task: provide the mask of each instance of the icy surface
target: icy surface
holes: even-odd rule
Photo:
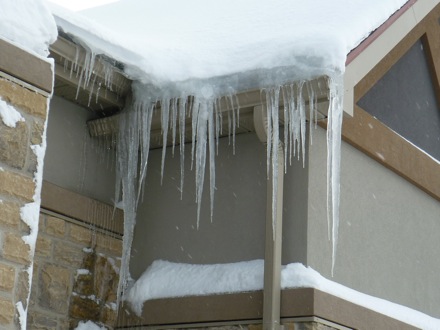
[[[126,299],[137,314],[141,313],[144,301],[155,299],[197,295],[207,295],[261,290],[263,286],[264,260],[258,260],[228,264],[196,265],[173,263],[166,261],[158,260],[151,265],[136,282],[129,292]],[[292,288],[314,288],[367,308],[426,330],[440,329],[440,319],[436,319],[415,310],[382,299],[367,295],[327,279],[311,268],[298,263],[293,263],[283,267],[281,274],[281,289]]]
[[[346,55],[391,15],[404,4],[407,0],[338,0],[334,1],[316,0],[280,0],[275,3],[261,0],[216,0],[212,1],[190,0],[183,2],[176,0],[125,0],[95,9],[84,11],[82,17],[56,7],[52,7],[58,25],[89,51],[81,75],[86,75],[86,85],[93,69],[93,59],[103,54],[123,63],[124,72],[133,80],[133,103],[128,106],[120,121],[117,171],[118,175],[117,194],[122,193],[125,212],[123,255],[119,293],[123,291],[129,278],[128,269],[129,255],[136,219],[136,207],[142,195],[142,185],[147,171],[152,113],[161,110],[161,124],[164,144],[172,139],[172,144],[183,141],[184,119],[192,116],[192,161],[196,174],[196,202],[200,204],[207,160],[209,164],[211,206],[215,189],[215,145],[222,119],[218,114],[220,99],[225,98],[238,114],[239,105],[235,103],[233,95],[240,91],[259,89],[266,105],[268,137],[268,174],[277,167],[279,142],[278,111],[281,95],[288,109],[285,113],[289,118],[284,138],[285,160],[305,150],[305,103],[301,88],[313,79],[324,76],[328,77],[329,118],[328,123],[328,203],[329,237],[333,243],[333,273],[338,235],[339,215],[339,174],[343,87],[341,78],[345,68]],[[233,113],[229,129],[234,133],[238,117]],[[180,152],[183,167],[183,146],[181,142]],[[312,96],[310,114],[315,110]],[[316,91],[310,89],[307,95],[314,95]],[[185,179],[181,176],[181,190]],[[271,175],[276,187],[276,176]],[[120,196],[115,196],[115,200],[121,200]]]
[[[95,323],[89,320],[90,321],[84,322],[85,321],[80,321],[78,325],[75,329],[76,330],[106,330],[106,328],[105,327],[101,327]]]
[[[6,102],[0,97],[0,117],[5,125],[12,128],[15,128],[17,123],[20,121],[25,121],[24,119],[18,111],[11,105]]]
[[[2,0],[0,3],[1,8],[0,13],[0,38],[9,41],[26,50],[45,58],[49,53],[48,49],[49,45],[55,41],[57,36],[57,28],[53,17],[44,0]]]

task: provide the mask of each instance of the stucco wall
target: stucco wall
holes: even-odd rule
[[[95,118],[96,114],[84,108],[67,101],[55,95],[51,101],[47,133],[47,149],[45,158],[44,175],[45,180],[64,188],[109,204],[114,196],[115,177],[114,170],[114,150],[105,150],[104,145],[100,145],[98,140],[90,137],[86,124],[88,120]]]
[[[163,185],[160,184],[161,150],[151,150],[149,164],[143,201],[139,207],[133,247],[133,255],[130,268],[131,274],[136,279],[154,259],[163,259],[176,262],[195,263],[225,263],[264,258],[264,231],[266,212],[266,151],[264,146],[253,133],[236,135],[236,151],[234,156],[227,138],[220,139],[219,154],[216,158],[216,188],[213,222],[210,218],[209,185],[209,170],[206,174],[199,228],[197,231],[197,211],[195,200],[194,171],[190,171],[191,159],[191,145],[187,145],[185,159],[185,179],[183,199],[180,199],[180,163],[178,154],[173,158],[169,149],[167,155]],[[295,261],[304,261],[306,253],[305,249],[307,201],[306,190],[307,170],[302,168],[302,162],[295,159],[293,165],[289,167],[285,185],[284,222],[285,234],[283,258],[285,263]]]
[[[440,317],[440,290],[438,284],[440,269],[440,262],[438,246],[440,239],[440,203],[402,178],[344,142],[342,150],[341,187],[341,211],[339,235],[334,280],[357,290],[420,310],[436,317]],[[308,265],[315,269],[325,276],[331,279],[331,245],[327,238],[326,202],[326,160],[325,131],[319,128],[314,134],[314,143],[310,150],[309,187],[309,212],[307,255]]]

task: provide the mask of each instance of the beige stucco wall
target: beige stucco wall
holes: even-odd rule
[[[46,152],[44,172],[44,180],[66,189],[103,202],[110,204],[114,198],[115,176],[115,162],[114,149],[109,149],[103,142],[90,137],[87,126],[87,121],[96,118],[97,114],[55,95],[50,102],[51,111],[49,115],[47,133],[48,144]]]
[[[190,170],[191,164],[191,144],[187,145],[185,159],[185,177],[184,190],[182,200],[180,193],[180,161],[178,155],[173,158],[169,147],[165,164],[164,178],[161,185],[161,149],[151,151],[143,199],[139,205],[132,252],[131,275],[136,279],[156,259],[163,259],[175,262],[202,264],[227,263],[264,258],[264,235],[266,212],[266,184],[267,180],[266,165],[266,149],[254,133],[236,135],[236,150],[234,156],[232,147],[227,138],[220,139],[218,156],[216,158],[216,186],[213,217],[212,222],[210,216],[209,169],[206,170],[200,222],[197,230],[197,207],[195,200],[194,170]],[[283,262],[305,262],[306,254],[305,248],[307,205],[307,168],[303,168],[302,160],[293,159],[285,178],[284,229],[284,241]]]
[[[308,225],[307,244],[307,264],[327,277],[357,290],[417,309],[436,317],[440,317],[440,290],[438,284],[438,275],[440,271],[440,257],[438,246],[440,239],[440,203],[404,179],[346,143],[342,147],[340,225],[334,277],[331,277],[331,245],[327,238],[326,195],[326,156],[325,131],[319,128],[314,134],[314,142],[310,149]]]

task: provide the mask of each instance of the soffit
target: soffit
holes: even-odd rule
[[[117,63],[102,56],[96,56],[92,62],[90,58],[90,52],[88,52],[82,47],[70,41],[68,37],[61,33],[56,41],[50,48],[50,54],[55,62],[55,77],[54,94],[75,103],[106,116],[113,114],[123,109],[125,103],[125,99],[131,90],[131,82],[122,72],[117,66]],[[93,71],[87,84],[85,81],[85,70],[90,63],[93,63]],[[111,81],[107,80],[110,75],[112,77]]]

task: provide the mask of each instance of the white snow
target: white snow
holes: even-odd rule
[[[79,11],[87,9],[104,5],[113,2],[120,1],[118,0],[74,0],[76,1],[68,0],[47,0],[50,2],[54,3],[58,5],[66,8],[73,11]]]
[[[49,53],[48,49],[49,45],[55,41],[57,36],[57,28],[53,17],[44,0],[1,0],[0,23],[0,38],[8,41],[45,59]]]
[[[55,10],[58,22],[64,30],[87,42],[98,53],[102,52],[132,67],[128,71],[134,76],[138,76],[132,69],[140,69],[143,74],[139,77],[143,82],[154,83],[184,81],[190,79],[205,79],[262,69],[272,69],[276,67],[295,67],[310,72],[312,67],[320,75],[323,68],[343,70],[347,53],[352,49],[406,2],[406,0],[373,1],[357,0],[341,0],[331,1],[317,0],[297,1],[279,0],[274,3],[261,0],[218,0],[214,1],[188,0],[184,2],[173,0],[154,1],[126,0],[80,12],[95,22]],[[127,50],[138,56],[125,57]],[[94,22],[102,24],[105,28],[98,28]],[[103,40],[107,43],[98,43],[97,39]]]
[[[106,330],[106,328],[104,327],[102,327],[93,322],[89,320],[90,321],[84,322],[85,321],[80,321],[78,325],[75,329],[76,330]]]
[[[12,128],[15,128],[17,123],[21,121],[25,121],[25,120],[19,112],[11,105],[6,102],[0,97],[0,117],[5,125]]]
[[[161,260],[157,260],[149,267],[135,283],[127,294],[126,299],[132,307],[134,312],[140,315],[144,301],[153,299],[200,295],[206,295],[263,290],[264,260],[257,260],[228,264],[198,265],[175,263]],[[298,263],[294,263],[283,266],[281,277],[281,289],[294,288],[314,288],[388,316],[426,330],[440,329],[440,319],[436,319],[413,309],[362,293],[327,279],[311,268]]]
[[[76,272],[76,277],[82,275],[88,275],[90,274],[90,270],[86,269],[77,269]]]

